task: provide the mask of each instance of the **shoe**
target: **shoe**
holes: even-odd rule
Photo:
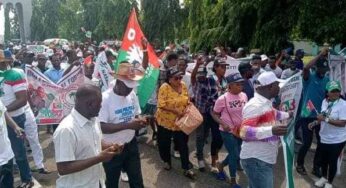
[[[174,151],[173,156],[176,158],[180,158],[180,154],[179,151]]]
[[[39,170],[38,168],[38,173],[43,174],[48,174],[52,173],[45,168],[40,168]]]
[[[191,168],[190,170],[186,170],[184,173],[184,175],[190,179],[195,180],[196,179],[196,175]]]
[[[328,183],[326,183],[324,187],[325,188],[333,188],[332,184]]]
[[[34,182],[30,181],[31,182],[24,182],[20,185],[16,187],[18,188],[32,188],[34,186]]]
[[[166,162],[164,164],[164,169],[168,171],[172,169],[172,167],[170,163]]]
[[[205,164],[204,160],[199,160],[198,163],[199,171],[204,172],[205,170]]]
[[[129,180],[128,176],[126,172],[121,172],[121,180],[124,182],[128,182]]]
[[[303,175],[307,175],[307,173],[304,166],[296,166],[296,170],[299,174]]]
[[[325,178],[323,177],[321,178],[317,181],[316,181],[314,185],[317,187],[321,187],[320,188],[324,187],[327,182],[328,184],[328,180]]]
[[[221,171],[216,174],[216,178],[219,180],[224,181],[228,178],[227,177],[224,171]]]

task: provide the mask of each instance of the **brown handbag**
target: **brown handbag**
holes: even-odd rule
[[[194,103],[189,103],[185,110],[185,112],[183,116],[175,121],[175,123],[184,133],[188,135],[201,125],[203,121],[203,117],[201,113],[199,111],[193,104]]]

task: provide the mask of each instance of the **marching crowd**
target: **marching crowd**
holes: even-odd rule
[[[171,160],[171,155],[181,159],[181,166],[187,178],[196,179],[197,177],[189,158],[190,150],[195,149],[199,171],[204,172],[208,169],[205,160],[204,147],[210,134],[211,172],[215,174],[217,179],[227,180],[231,187],[238,188],[237,171],[244,170],[250,188],[273,188],[273,167],[277,159],[280,136],[287,134],[287,125],[281,122],[288,122],[293,116],[293,112],[280,111],[278,97],[280,89],[279,84],[294,75],[301,74],[303,81],[303,90],[295,125],[296,130],[295,137],[302,142],[296,161],[296,171],[302,175],[307,174],[304,164],[306,154],[311,146],[314,132],[317,139],[317,148],[314,159],[312,173],[321,179],[315,182],[316,187],[331,188],[337,167],[337,160],[346,143],[346,103],[341,95],[342,89],[339,81],[330,81],[328,75],[328,49],[323,49],[321,53],[304,66],[303,61],[304,51],[298,48],[293,58],[285,51],[275,55],[267,55],[256,52],[251,55],[248,61],[242,61],[238,67],[238,73],[226,74],[230,59],[238,59],[247,57],[245,50],[240,47],[236,53],[220,47],[210,52],[203,51],[190,55],[187,48],[176,49],[171,46],[162,51],[157,51],[157,55],[162,57],[159,76],[155,90],[144,109],[141,110],[136,93],[136,89],[148,66],[148,57],[147,42],[144,38],[141,45],[144,54],[142,67],[134,67],[131,62],[126,61],[120,62],[116,71],[113,66],[119,48],[115,46],[105,46],[95,47],[88,43],[54,49],[47,53],[35,53],[26,49],[14,50],[10,48],[0,51],[1,88],[0,117],[2,122],[0,126],[0,187],[13,188],[13,170],[14,162],[18,166],[21,182],[20,188],[33,187],[31,171],[27,158],[25,141],[27,140],[32,150],[34,162],[39,173],[46,174],[50,173],[44,166],[44,158],[38,136],[38,130],[35,118],[39,109],[31,105],[33,98],[27,85],[25,70],[26,66],[34,67],[55,84],[75,66],[82,66],[85,74],[85,83],[78,88],[75,97],[75,105],[71,112],[57,125],[47,126],[47,132],[54,132],[53,138],[55,151],[55,158],[59,175],[56,185],[60,188],[74,187],[89,188],[104,187],[118,187],[120,177],[128,180],[131,188],[144,188],[141,167],[141,160],[135,133],[149,125],[152,129],[152,139],[157,141],[159,155],[167,172],[173,168]],[[185,115],[187,106],[193,103],[203,117],[203,123],[195,129],[196,141],[196,148],[188,148],[189,136],[176,125],[176,119]],[[95,59],[101,51],[106,53],[109,72],[115,79],[107,90],[101,92],[100,80],[95,69]],[[226,158],[219,158],[219,152],[223,145],[228,153]],[[212,74],[208,74],[207,65],[212,62]],[[88,63],[82,59],[90,56],[94,58]],[[313,110],[306,113],[306,107],[312,106]],[[229,178],[224,170],[226,166],[229,170]],[[189,65],[193,65],[191,71],[186,71]]]

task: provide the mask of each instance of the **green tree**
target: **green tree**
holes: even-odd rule
[[[10,22],[9,13],[11,8],[9,6],[5,6],[5,10],[4,8],[5,14],[5,21],[4,19],[5,23],[4,38],[4,39],[6,42],[10,40],[11,38],[11,26]]]
[[[59,37],[58,33],[59,21],[59,10],[60,2],[56,0],[33,0],[32,5],[33,3],[33,14],[31,20],[30,27],[31,25],[31,32],[32,40],[43,40],[48,38]]]
[[[310,39],[312,41],[322,44],[325,42],[332,44],[337,44],[346,40],[346,26],[345,22],[346,18],[346,1],[340,1],[306,0],[300,0],[297,4],[298,8],[299,7],[297,19],[297,29],[300,38]]]
[[[80,0],[70,0],[62,2],[61,1],[59,13],[60,17],[58,31],[58,33],[60,37],[72,40],[80,40],[84,37],[81,31],[80,30],[81,27],[84,27],[84,13],[85,11],[83,6],[82,5]]]
[[[93,33],[96,39],[100,40],[105,39],[113,39],[117,38],[121,39],[122,36],[125,30],[127,24],[128,18],[133,7],[137,9],[137,4],[136,0],[103,0],[101,5],[101,9],[99,10],[102,10],[98,18],[98,24],[95,29]]]
[[[188,10],[182,8],[179,4],[179,0],[163,0],[158,3],[156,0],[144,0],[140,2],[142,6],[141,13],[141,19],[144,31],[147,37],[151,41],[158,40],[162,43],[175,41],[177,39],[183,39],[188,37],[188,32],[184,29],[187,24],[187,20]]]

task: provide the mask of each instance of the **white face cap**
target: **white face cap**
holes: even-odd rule
[[[261,61],[269,60],[268,59],[268,57],[264,54],[262,54],[261,57]]]
[[[117,78],[117,79],[122,81],[128,88],[135,88],[140,84],[136,81],[127,79],[120,77]]]
[[[284,82],[284,80],[278,79],[275,74],[271,71],[267,71],[262,73],[261,73],[257,79],[257,82],[259,82],[255,84],[258,86],[266,86],[271,84],[275,82]]]

